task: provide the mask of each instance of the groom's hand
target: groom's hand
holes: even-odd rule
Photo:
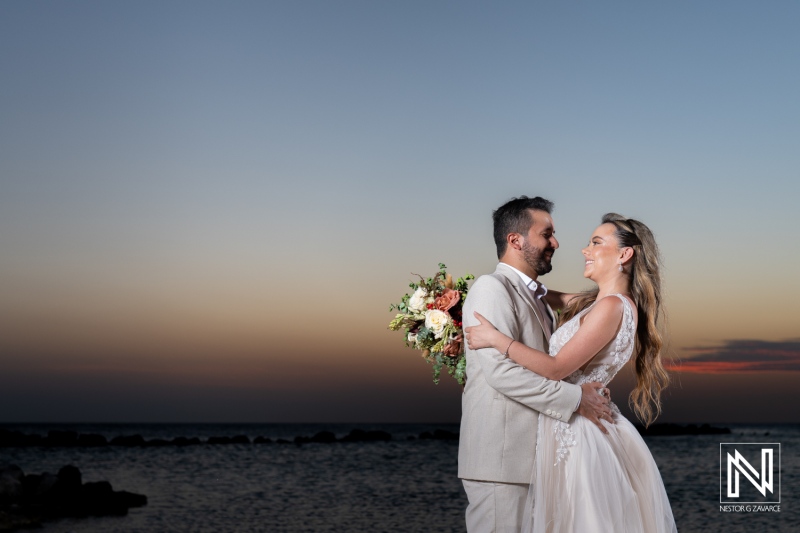
[[[600,421],[605,420],[613,424],[612,412],[609,406],[609,391],[603,387],[601,383],[594,382],[581,384],[582,396],[577,412],[597,425],[604,434],[609,433]],[[603,391],[605,395],[601,395],[598,391]]]

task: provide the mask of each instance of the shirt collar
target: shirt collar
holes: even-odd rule
[[[528,276],[519,270],[512,266],[507,263],[501,262],[503,264],[507,266],[516,272],[520,277],[525,284],[534,294],[538,298],[542,298],[547,294],[548,290],[543,284],[539,283]]]

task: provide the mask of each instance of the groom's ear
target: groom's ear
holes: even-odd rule
[[[507,248],[511,248],[518,251],[522,249],[522,235],[518,233],[509,233],[506,237],[507,244]]]

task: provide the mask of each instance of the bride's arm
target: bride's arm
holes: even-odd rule
[[[578,295],[578,293],[565,293],[548,289],[547,293],[544,297],[550,307],[555,311],[565,308],[572,299]]]
[[[580,327],[573,337],[568,341],[554,358],[546,353],[529,347],[496,330],[492,324],[478,313],[474,313],[481,325],[465,328],[470,349],[478,349],[490,346],[507,355],[518,364],[540,375],[553,380],[560,380],[568,376],[587,362],[614,338],[621,322],[623,310],[621,301],[617,298],[605,298],[598,301],[590,312],[586,314]]]

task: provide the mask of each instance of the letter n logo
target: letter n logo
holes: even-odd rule
[[[720,475],[721,503],[780,503],[780,443],[720,443]],[[777,461],[777,476],[775,475],[776,469]]]

